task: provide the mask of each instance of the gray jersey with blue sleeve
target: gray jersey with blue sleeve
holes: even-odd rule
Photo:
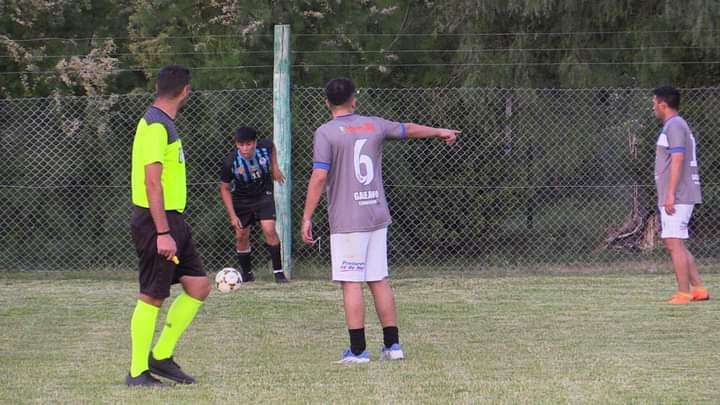
[[[406,125],[380,118],[351,114],[337,117],[321,126],[315,131],[313,146],[314,150],[313,165],[314,169],[323,169],[328,171],[327,189],[329,206],[329,220],[331,233],[347,233],[372,231],[386,227],[391,223],[391,219],[383,185],[382,170],[382,153],[384,140],[406,139]]]
[[[670,177],[671,158],[673,153],[683,153],[684,157],[680,177],[675,192],[675,204],[696,204],[702,202],[701,189],[695,137],[685,120],[679,116],[675,116],[666,121],[656,143],[655,178],[657,190],[658,205],[661,206],[665,204],[669,185]]]

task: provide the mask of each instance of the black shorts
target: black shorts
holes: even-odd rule
[[[132,236],[139,260],[139,281],[141,293],[157,299],[169,298],[171,285],[178,283],[183,276],[206,276],[201,259],[197,251],[192,236],[191,228],[185,221],[184,215],[176,211],[166,211],[167,220],[170,228],[170,233],[177,245],[177,256],[180,262],[178,266],[157,254],[157,237],[154,222],[148,209],[134,206],[130,223]]]
[[[275,220],[276,218],[274,198],[271,192],[270,194],[266,194],[253,201],[233,201],[233,206],[236,214],[240,220],[244,228],[253,224],[257,221],[266,220]]]

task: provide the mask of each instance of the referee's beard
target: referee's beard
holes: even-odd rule
[[[190,95],[189,92],[188,93],[183,99],[179,101],[178,106],[178,111],[182,109],[187,103]]]

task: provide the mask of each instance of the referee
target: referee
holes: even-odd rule
[[[150,373],[184,384],[192,384],[196,379],[182,371],[173,358],[175,346],[201,307],[211,288],[193,239],[190,226],[186,223],[183,212],[186,206],[186,164],[181,140],[174,121],[177,114],[189,97],[191,73],[187,68],[177,65],[168,65],[160,71],[157,79],[155,100],[138,123],[132,149],[132,172],[131,177],[133,210],[131,220],[131,232],[139,260],[139,277],[140,293],[131,321],[132,354],[130,372],[126,379],[127,386],[158,386],[163,384]],[[181,283],[184,290],[174,301],[167,312],[164,329],[151,352],[151,347],[159,311],[164,301],[170,294],[171,284]]]

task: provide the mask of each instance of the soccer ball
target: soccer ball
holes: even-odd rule
[[[217,274],[215,278],[216,287],[220,292],[227,293],[231,292],[238,289],[241,285],[243,280],[240,274],[236,269],[228,267],[229,268],[224,268],[219,272]]]

